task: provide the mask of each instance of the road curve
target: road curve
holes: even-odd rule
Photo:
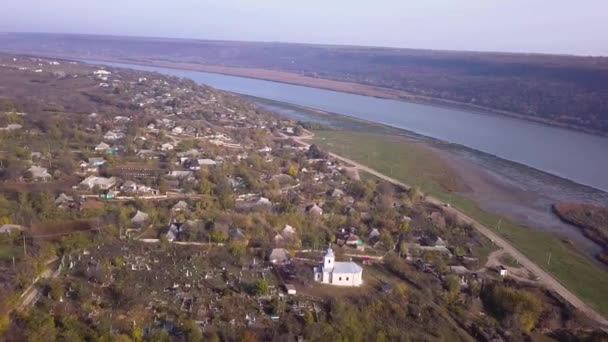
[[[445,203],[433,197],[427,196],[427,202],[444,207],[456,215],[460,220],[473,226],[481,233],[512,256],[518,263],[539,277],[539,281],[543,286],[556,292],[572,305],[605,328],[608,328],[608,321],[594,309],[579,298],[565,287],[551,275],[532,261],[507,241],[491,230],[474,219],[457,209],[445,206]],[[346,163],[386,181],[409,190],[409,185],[387,176],[371,168],[357,162],[334,153],[328,152],[331,157]],[[311,145],[304,140],[313,139],[313,134],[308,132],[304,135],[299,137],[295,137],[294,140],[303,146],[308,147]]]

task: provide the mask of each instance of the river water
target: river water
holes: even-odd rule
[[[418,134],[461,145],[511,161],[517,162],[563,178],[608,192],[608,138],[497,115],[468,112],[463,110],[384,99],[274,82],[202,72],[104,62],[103,64],[162,73],[192,79],[219,89],[252,96],[290,103],[346,115],[411,131]]]

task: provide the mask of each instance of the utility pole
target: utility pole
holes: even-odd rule
[[[26,243],[25,236],[24,232],[22,235],[23,239],[23,246],[24,252],[24,256],[27,256]]]

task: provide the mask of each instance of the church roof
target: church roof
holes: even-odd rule
[[[335,262],[333,268],[333,272],[336,273],[357,273],[362,272],[362,268],[360,266],[353,262]]]

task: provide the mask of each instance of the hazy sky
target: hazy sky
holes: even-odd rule
[[[332,0],[35,0],[2,0],[0,15],[0,31],[89,33],[100,34],[238,40],[276,41],[387,46],[437,49],[565,53],[587,55],[608,55],[608,0]]]

